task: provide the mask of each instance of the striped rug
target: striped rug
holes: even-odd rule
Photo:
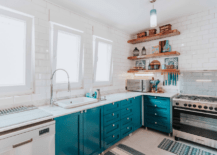
[[[146,155],[136,150],[134,150],[134,149],[122,144],[120,144],[108,152],[104,154],[107,155]]]
[[[162,149],[175,154],[180,155],[216,155],[216,154],[211,153],[199,148],[196,148],[186,144],[179,142],[173,141],[169,139],[166,139],[166,138],[159,144],[158,148]]]

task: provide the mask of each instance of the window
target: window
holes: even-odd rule
[[[32,29],[33,23],[33,18],[25,15],[6,10],[0,8],[0,69],[1,73],[0,80],[0,90],[1,94],[10,93],[19,91],[25,92],[29,92],[29,91],[33,92],[33,86],[32,79],[33,75],[32,68],[33,70],[32,59],[32,40],[33,27]]]
[[[57,25],[53,24],[53,71],[56,69],[63,69],[67,71],[69,75],[71,86],[75,88],[82,87],[82,52],[83,54],[82,48],[83,50],[82,43],[82,35],[83,33],[72,29]],[[65,86],[68,81],[66,74],[63,72],[57,72],[54,83],[61,89],[66,89],[67,87]]]
[[[96,37],[94,40],[94,56],[95,54],[94,61],[94,85],[110,85],[112,81],[112,42],[101,38]]]

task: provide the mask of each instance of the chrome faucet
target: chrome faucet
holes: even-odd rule
[[[53,78],[56,72],[60,70],[64,71],[67,75],[68,79],[68,92],[70,92],[71,88],[70,90],[70,86],[69,75],[67,71],[63,69],[56,69],[53,73],[51,77],[51,95],[50,100],[50,104],[52,107],[54,102],[53,99]]]

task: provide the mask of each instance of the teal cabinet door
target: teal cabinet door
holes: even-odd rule
[[[82,136],[81,128],[82,120],[82,115],[79,113],[75,113],[73,114],[67,115],[60,117],[55,118],[56,124],[55,146],[55,155],[79,155],[81,154],[80,150],[82,149],[82,141],[80,140]]]
[[[96,155],[100,154],[103,150],[103,107],[96,107],[98,108],[89,109],[83,112],[83,122],[84,144],[83,142],[84,146],[83,151],[84,155]]]
[[[139,97],[135,97],[135,99],[133,101],[133,119],[134,131],[140,128],[141,126],[142,128],[142,98],[140,95]]]

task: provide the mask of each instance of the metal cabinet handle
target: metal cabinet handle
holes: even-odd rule
[[[157,122],[154,123],[157,124]]]
[[[126,119],[129,120],[129,118]]]
[[[113,138],[115,138],[115,135],[113,135]]]
[[[32,142],[34,140],[32,139],[29,140],[15,145],[13,145],[13,148],[16,148],[21,146]]]
[[[129,129],[129,127],[126,128]]]
[[[154,106],[157,107],[157,105]]]
[[[113,102],[112,104],[114,105],[116,103]]]
[[[112,115],[114,116],[116,114],[113,113]]]
[[[154,114],[157,115],[157,113]]]
[[[129,108],[126,109],[129,110]]]
[[[113,124],[113,127],[115,127],[115,124]]]
[[[157,98],[156,95],[155,98]]]
[[[88,112],[86,111],[88,110],[84,110],[84,113]]]

